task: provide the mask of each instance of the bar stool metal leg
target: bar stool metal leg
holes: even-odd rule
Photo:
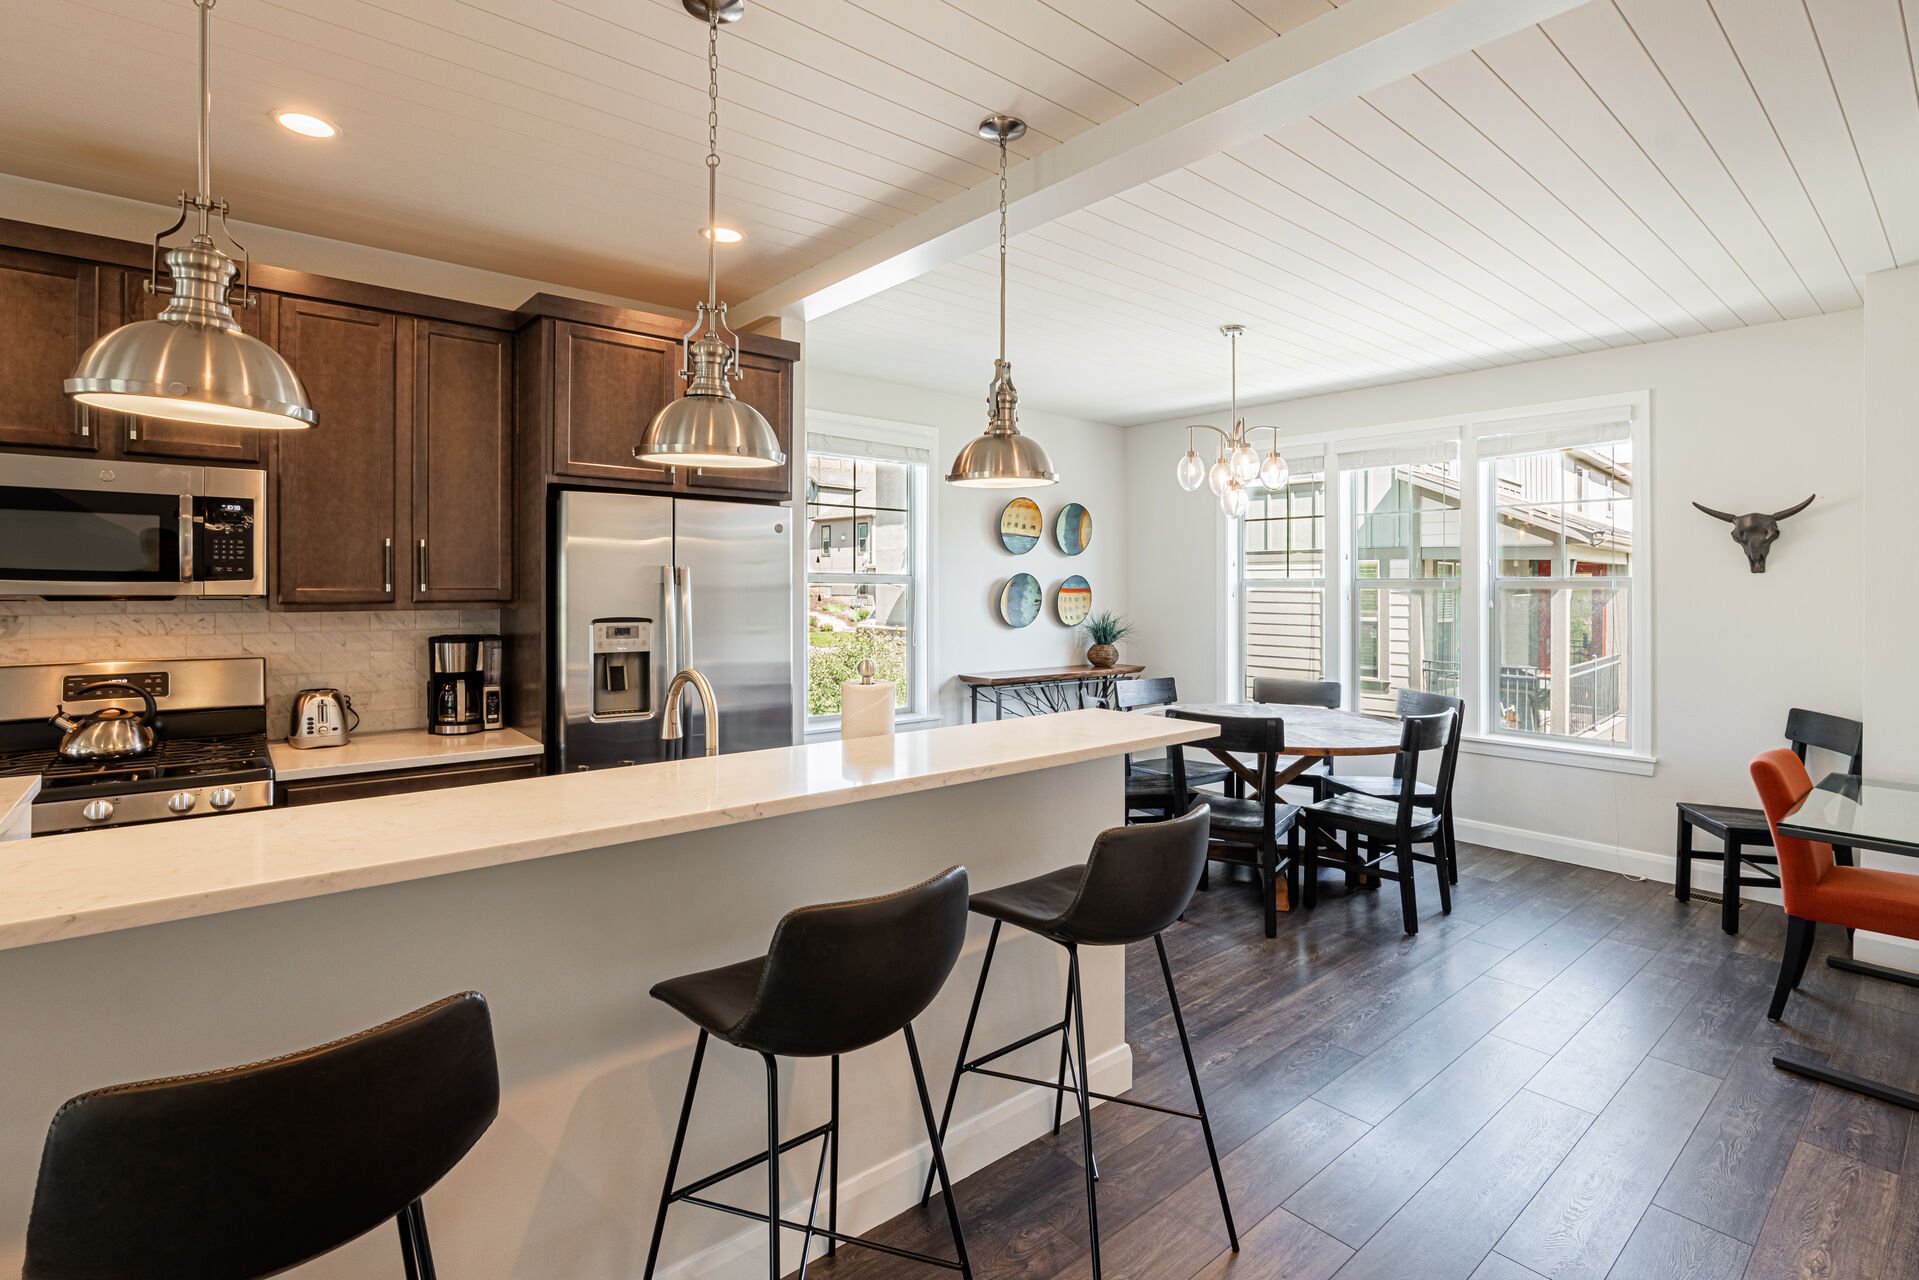
[[[1240,1246],[1212,1130],[1172,973],[1170,963],[1162,935],[1155,935],[1154,940],[1171,1008],[1180,1040],[1219,1196],[1232,1250],[1238,1253]]]
[[[828,1234],[826,1256],[830,1258],[836,1256],[838,1226],[837,1217],[839,1178],[840,1114],[840,1055],[834,1055],[831,1060],[830,1109],[831,1132],[828,1140],[830,1144],[830,1174],[828,1216]]]
[[[1090,1243],[1090,1261],[1093,1280],[1101,1279],[1100,1240],[1097,1212],[1097,1183],[1089,1092],[1089,1066],[1086,1046],[1083,995],[1079,981],[1079,959],[1077,946],[1068,946],[1071,981],[1073,994],[1073,1026],[1078,1058],[1076,1083],[1082,1133]]]
[[[703,1028],[699,1033],[682,1108],[675,1135],[643,1276],[647,1280],[654,1276],[668,1210],[672,1201],[689,1122],[709,1036]],[[408,1280],[416,1280],[409,1271]]]
[[[970,1261],[943,1151],[943,1142],[937,1133],[922,1063],[913,1029],[910,1023],[903,1029],[924,1119],[932,1144],[932,1172],[937,1176],[957,1255],[962,1280],[972,1280]]]
[[[1054,1136],[1058,1135],[1062,1124],[1066,1082],[1070,1056],[1071,1039],[1070,1032],[1062,1030],[1058,1076],[1059,1089],[1055,1094],[1055,1111],[1051,1132]],[[1070,1026],[1074,1002],[1075,986],[1070,969],[1065,998],[1065,1010],[1062,1016],[1062,1027]]]
[[[1003,922],[993,921],[979,979],[964,1028],[954,1072],[938,1125],[937,1140],[943,1148],[955,1103],[957,1091],[972,1038]],[[934,1177],[930,1168],[920,1202],[922,1206],[928,1203],[932,1194]]]
[[[764,1053],[767,1076],[768,1190],[769,1252],[769,1280],[782,1280],[779,1161],[780,1148],[777,1061],[771,1053]]]

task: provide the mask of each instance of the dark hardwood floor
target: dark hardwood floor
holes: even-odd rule
[[[1167,938],[1206,1086],[1243,1249],[1230,1254],[1200,1136],[1193,1122],[1113,1105],[1095,1109],[1104,1271],[1113,1280],[1534,1280],[1544,1278],[1911,1280],[1919,1275],[1919,1136],[1910,1113],[1775,1071],[1769,1056],[1783,1045],[1919,1090],[1919,993],[1826,968],[1844,933],[1830,928],[1782,1025],[1764,1018],[1785,924],[1778,908],[1746,905],[1737,939],[1720,932],[1716,903],[1677,904],[1668,886],[1468,846],[1450,918],[1423,878],[1421,933],[1402,936],[1396,894],[1327,895],[1316,912],[1283,916],[1278,940],[1263,939],[1249,886],[1215,881]],[[1088,1277],[1078,1131],[1070,1122],[1059,1137],[1034,1142],[959,1183],[957,1190],[978,1277]],[[1129,955],[1129,1023],[1137,1096],[1186,1106],[1188,1085],[1152,949]],[[932,1275],[931,1271],[855,1248],[809,1274],[851,1280]],[[876,1234],[908,1247],[947,1251],[936,1210],[903,1214]],[[928,1063],[936,1095],[951,1064]]]

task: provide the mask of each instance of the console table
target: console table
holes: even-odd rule
[[[1142,673],[1143,666],[1121,664],[1105,668],[1083,665],[958,675],[958,680],[969,688],[972,722],[979,722],[982,703],[991,704],[995,720],[1003,719],[1010,705],[1014,715],[1033,715],[1084,709],[1098,701],[1110,703],[1119,680]]]

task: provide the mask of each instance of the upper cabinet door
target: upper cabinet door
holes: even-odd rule
[[[265,454],[261,430],[168,421],[113,415],[121,425],[121,452],[128,456],[191,459],[241,466],[260,466]],[[126,321],[156,319],[170,300],[168,296],[147,291],[148,273],[127,271],[117,273],[122,316]],[[236,291],[234,312],[243,332],[270,344],[276,341],[277,298],[254,291],[255,306],[239,308]]]
[[[509,471],[512,443],[512,334],[432,320],[418,320],[414,340],[414,439],[410,597],[418,603],[507,601],[512,595],[511,541],[513,513]]]
[[[554,335],[552,470],[559,475],[613,480],[671,489],[675,482],[674,468],[639,464],[632,454],[651,418],[677,393],[680,350],[678,343],[579,323],[558,322]]]
[[[92,452],[100,447],[99,415],[67,398],[62,385],[98,333],[100,269],[93,265],[39,253],[0,249],[0,323],[4,323],[4,340],[0,342],[0,444]]]
[[[732,385],[737,397],[759,411],[769,422],[788,461],[776,467],[744,469],[728,468],[691,468],[686,486],[689,491],[750,494],[760,497],[789,498],[792,444],[792,366],[790,362],[743,351],[740,361],[742,377]]]
[[[275,533],[273,596],[280,603],[300,606],[393,603],[411,565],[398,512],[398,475],[407,423],[400,420],[398,406],[413,407],[410,394],[402,396],[401,378],[411,381],[412,367],[398,361],[401,319],[388,313],[283,296],[279,308],[279,348],[301,377],[319,418],[314,429],[275,432],[271,516]]]

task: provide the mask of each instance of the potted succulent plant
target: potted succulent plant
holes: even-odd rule
[[[1119,655],[1117,647],[1120,641],[1133,632],[1134,626],[1112,612],[1101,612],[1091,616],[1082,625],[1090,643],[1086,655],[1088,663],[1095,668],[1112,668],[1117,664]]]

